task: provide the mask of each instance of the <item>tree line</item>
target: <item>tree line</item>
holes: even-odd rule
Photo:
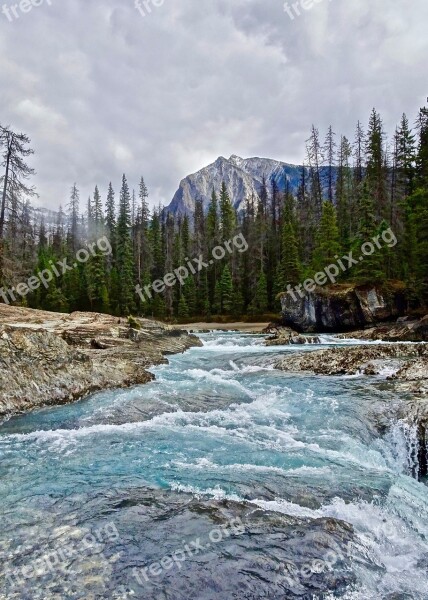
[[[67,257],[72,264],[76,251],[105,235],[110,239],[112,254],[98,252],[85,263],[53,279],[48,289],[40,288],[22,301],[31,307],[63,312],[86,310],[123,315],[135,314],[163,318],[180,318],[226,316],[261,315],[279,310],[278,296],[289,284],[297,285],[335,261],[338,255],[359,250],[362,244],[391,227],[399,242],[394,249],[383,248],[342,275],[340,282],[392,284],[400,281],[407,287],[409,302],[416,306],[426,303],[428,292],[428,109],[422,108],[413,127],[404,114],[391,139],[386,135],[381,117],[373,108],[366,132],[359,122],[352,141],[329,128],[325,140],[321,140],[318,129],[314,126],[306,143],[307,159],[302,167],[298,190],[294,194],[285,178],[282,187],[264,177],[258,197],[247,198],[244,210],[237,214],[225,184],[218,190],[213,189],[208,211],[198,199],[193,215],[175,215],[160,206],[150,210],[148,201],[149,193],[142,176],[137,190],[131,190],[124,174],[117,200],[113,184],[109,184],[107,196],[102,200],[98,186],[83,207],[77,185],[73,185],[65,210],[59,208],[55,225],[34,221],[30,202],[36,191],[27,182],[34,173],[26,161],[32,153],[29,137],[0,126],[2,189],[0,212],[0,286],[10,287],[31,275],[50,268],[51,263]],[[197,256],[210,257],[214,248],[225,243],[241,233],[250,247],[246,253],[233,252],[187,280],[143,302],[135,292],[136,285],[145,287]]]

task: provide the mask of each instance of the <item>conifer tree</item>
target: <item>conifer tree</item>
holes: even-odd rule
[[[299,257],[298,246],[295,231],[293,225],[290,220],[284,222],[282,237],[282,256],[277,271],[277,284],[275,290],[276,294],[284,292],[289,284],[296,285],[302,280],[302,268]]]
[[[254,297],[249,307],[249,312],[254,315],[261,314],[265,313],[268,307],[267,280],[264,272],[262,270],[257,283],[256,290]]]
[[[232,309],[233,295],[233,285],[231,273],[230,269],[228,265],[226,265],[223,270],[220,282],[220,292],[221,296],[220,305],[220,312],[223,314],[231,314]]]
[[[133,261],[131,231],[131,199],[128,184],[125,176],[123,174],[121,192],[120,190],[119,212],[117,228],[117,262],[118,284],[118,308],[121,315],[128,315],[133,312],[135,305],[135,291],[133,279]]]
[[[79,197],[80,199],[79,191],[76,184],[74,184],[71,190],[70,201],[68,207],[69,224],[68,245],[71,251],[74,253],[79,249]]]
[[[329,202],[324,202],[320,226],[316,238],[316,244],[313,259],[313,268],[316,272],[321,271],[326,267],[337,260],[336,256],[340,253],[341,249],[340,244],[340,236],[337,221],[336,210],[333,204]]]
[[[106,205],[106,213],[105,222],[107,230],[108,235],[112,244],[114,240],[116,229],[116,216],[115,195],[111,181],[109,184]]]
[[[366,141],[366,177],[372,193],[375,205],[376,214],[379,219],[384,217],[389,218],[387,207],[385,158],[384,141],[384,133],[382,121],[380,116],[374,108],[370,117]]]
[[[384,277],[381,266],[382,260],[381,256],[376,249],[369,257],[363,254],[361,249],[364,244],[369,242],[378,234],[378,228],[376,220],[373,197],[367,181],[363,186],[362,193],[358,209],[359,221],[358,231],[353,242],[353,249],[355,257],[360,259],[358,264],[354,266],[351,275],[358,283],[375,282],[383,281]]]
[[[189,316],[189,309],[187,304],[186,299],[184,294],[182,294],[179,301],[178,308],[178,317],[182,319],[188,318]]]
[[[326,163],[327,169],[327,196],[329,201],[333,204],[334,194],[334,176],[335,158],[336,144],[334,139],[336,134],[334,133],[331,125],[330,124],[327,134],[324,147],[324,155]]]
[[[235,219],[235,212],[232,205],[226,186],[225,182],[223,182],[222,185],[220,197],[220,212],[221,234],[221,241],[224,242],[230,240],[236,224]]]

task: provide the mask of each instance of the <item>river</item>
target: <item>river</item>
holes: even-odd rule
[[[378,600],[428,599],[428,486],[414,479],[416,434],[412,427],[394,418],[404,400],[394,393],[385,378],[292,375],[276,370],[273,365],[284,352],[311,351],[320,346],[265,348],[262,335],[215,332],[201,335],[204,346],[169,358],[169,363],[152,369],[157,379],[148,385],[99,393],[72,405],[44,409],[8,420],[0,426],[0,494],[1,512],[0,557],[0,599],[126,599],[217,600],[275,598]],[[321,338],[324,345],[339,343],[331,336]],[[388,422],[382,436],[376,424]]]

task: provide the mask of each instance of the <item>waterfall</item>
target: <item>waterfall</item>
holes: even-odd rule
[[[389,434],[390,441],[394,458],[399,468],[400,472],[411,476],[416,479],[420,479],[427,474],[427,448],[426,429],[424,424],[416,422],[409,422],[404,420],[400,420],[394,424]]]

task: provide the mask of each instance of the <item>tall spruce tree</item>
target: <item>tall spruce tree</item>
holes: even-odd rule
[[[135,291],[133,279],[133,260],[131,230],[131,199],[127,180],[125,175],[123,175],[119,204],[119,213],[117,227],[117,258],[118,292],[117,304],[120,315],[130,315],[135,310]]]

